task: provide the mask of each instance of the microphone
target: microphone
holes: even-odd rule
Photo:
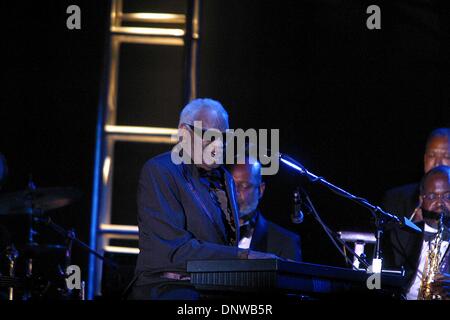
[[[293,194],[294,198],[294,210],[292,214],[291,215],[291,221],[295,224],[300,224],[303,222],[304,218],[304,214],[302,210],[303,204],[301,192],[299,187],[297,187]]]

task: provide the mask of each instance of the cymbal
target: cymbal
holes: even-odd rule
[[[0,196],[0,215],[9,215],[24,214],[41,213],[47,211],[64,207],[74,202],[81,197],[81,192],[75,188],[67,187],[62,188],[58,187],[54,188],[39,188],[6,194]]]

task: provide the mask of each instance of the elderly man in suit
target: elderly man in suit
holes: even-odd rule
[[[200,299],[200,294],[190,284],[186,268],[187,261],[207,259],[231,259],[276,258],[273,254],[238,248],[239,234],[239,219],[233,179],[216,156],[222,152],[220,145],[216,144],[217,140],[207,134],[206,130],[221,134],[228,129],[228,114],[220,103],[211,99],[196,99],[187,104],[181,112],[178,129],[184,143],[182,148],[175,148],[170,152],[159,155],[149,160],[142,169],[139,181],[137,198],[138,206],[139,243],[140,249],[130,299]]]

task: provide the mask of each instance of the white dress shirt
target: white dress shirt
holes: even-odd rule
[[[250,247],[252,237],[244,237],[239,241],[238,246],[241,249],[249,249]]]
[[[248,237],[242,237],[238,244],[238,247],[241,249],[248,249],[250,248],[253,232],[255,230],[253,230]],[[243,224],[246,225],[251,224],[248,221]]]

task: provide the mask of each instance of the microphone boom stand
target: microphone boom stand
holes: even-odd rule
[[[422,232],[419,228],[407,218],[400,219],[398,216],[385,211],[378,206],[373,205],[363,198],[356,196],[329,182],[327,180],[308,171],[305,167],[295,160],[287,155],[279,153],[279,160],[294,169],[302,175],[308,178],[308,180],[314,183],[318,183],[326,187],[336,194],[352,201],[362,206],[371,212],[375,219],[376,233],[375,235],[376,239],[375,254],[372,263],[372,269],[373,273],[381,273],[382,268],[381,239],[383,234],[384,228],[387,223],[393,223],[416,232]]]
[[[70,256],[72,247],[72,242],[78,245],[85,250],[91,254],[95,256],[109,266],[117,270],[117,264],[110,259],[104,256],[95,250],[89,247],[88,245],[77,238],[73,230],[68,231],[51,220],[50,217],[35,217],[34,219],[39,222],[49,227],[59,234],[66,238],[67,240],[68,247],[70,251],[66,255],[66,264],[71,262]]]
[[[345,259],[348,264],[354,268],[352,261],[349,259],[345,253],[337,243],[338,242],[356,258],[366,269],[369,268],[369,265],[365,259],[359,255],[343,240],[332,230],[324,223],[315,207],[310,199],[308,194],[300,187],[299,188],[300,192],[303,194],[303,198],[305,198],[307,202],[308,208],[309,213],[313,215],[313,217],[321,226],[325,232],[337,249],[342,255]]]

